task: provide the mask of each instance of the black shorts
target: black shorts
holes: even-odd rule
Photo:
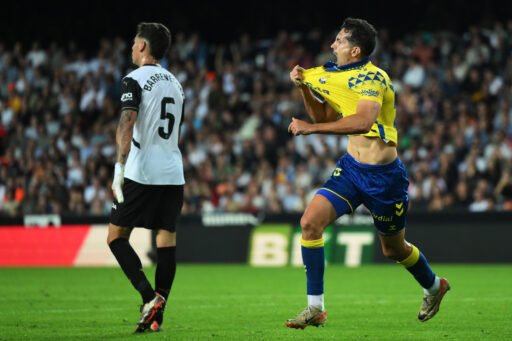
[[[184,185],[145,185],[125,178],[123,187],[124,201],[121,205],[114,198],[110,216],[110,223],[122,227],[143,227],[149,229],[164,229],[175,233],[177,221],[181,211],[183,203]]]

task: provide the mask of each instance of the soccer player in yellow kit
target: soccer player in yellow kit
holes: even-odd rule
[[[297,65],[290,73],[290,78],[300,91],[307,111],[313,123],[293,118],[288,129],[293,135],[324,134],[341,134],[350,136],[346,152],[339,160],[331,176],[318,191],[307,207],[300,221],[302,232],[302,258],[306,270],[308,305],[299,315],[286,321],[286,327],[303,329],[308,326],[322,326],[326,321],[323,281],[325,264],[323,230],[340,216],[352,212],[363,203],[372,214],[379,236],[384,255],[404,266],[424,289],[424,297],[418,316],[419,321],[427,321],[437,313],[443,296],[450,288],[448,281],[435,275],[424,256],[417,247],[405,240],[405,228],[408,205],[408,180],[405,168],[397,154],[397,132],[395,126],[395,95],[392,83],[386,72],[373,65],[369,58],[375,47],[377,32],[371,24],[362,19],[348,18],[343,23],[340,30],[331,46],[336,57],[336,63],[330,62],[322,66],[306,70]]]

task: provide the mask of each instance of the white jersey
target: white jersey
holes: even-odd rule
[[[125,167],[125,177],[142,184],[153,185],[181,185],[185,184],[182,156],[178,146],[180,129],[184,112],[184,93],[181,85],[171,72],[155,64],[146,64],[128,74],[122,81],[121,92],[122,90],[121,104],[122,110],[130,109],[138,112],[133,134],[132,144]]]

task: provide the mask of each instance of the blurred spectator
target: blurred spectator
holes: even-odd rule
[[[167,58],[161,64],[175,74],[183,85],[187,98],[181,140],[187,181],[183,213],[231,212],[265,213],[301,212],[323,180],[332,172],[335,160],[346,150],[346,137],[314,135],[293,138],[286,131],[291,116],[306,117],[300,97],[291,87],[287,76],[292,66],[298,63],[305,67],[322,64],[333,57],[330,49],[331,39],[322,39],[323,33],[316,30],[307,34],[281,31],[274,38],[258,40],[245,33],[234,41],[215,44],[205,42],[198,34],[177,33]],[[376,54],[372,57],[378,65],[388,65],[396,94],[399,153],[409,171],[411,210],[444,210],[453,209],[471,211],[512,210],[512,20],[509,24],[496,23],[491,27],[473,27],[462,36],[446,32],[416,32],[392,41],[388,32],[382,29]],[[25,48],[20,42],[8,47],[0,42],[0,213],[11,215],[34,213],[55,213],[73,215],[107,215],[113,202],[110,187],[116,147],[114,135],[118,119],[120,77],[132,67],[126,59],[128,44],[119,38],[101,40],[97,51],[82,51],[72,41],[65,47],[55,43],[45,46],[36,41]]]

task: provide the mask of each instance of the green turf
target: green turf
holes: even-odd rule
[[[453,290],[448,293],[437,317],[423,324],[417,321],[416,316],[422,293],[410,275],[399,266],[391,264],[370,266],[353,269],[330,265],[326,272],[326,301],[329,321],[326,327],[292,330],[284,327],[284,321],[305,307],[305,274],[301,268],[251,268],[247,266],[213,265],[180,265],[165,318],[164,332],[131,335],[138,314],[139,297],[118,268],[76,268],[0,269],[0,287],[2,295],[0,299],[0,340],[130,340],[155,339],[192,340],[512,340],[512,265],[435,265],[433,269],[449,278]],[[148,269],[147,273],[152,277],[155,269]]]

